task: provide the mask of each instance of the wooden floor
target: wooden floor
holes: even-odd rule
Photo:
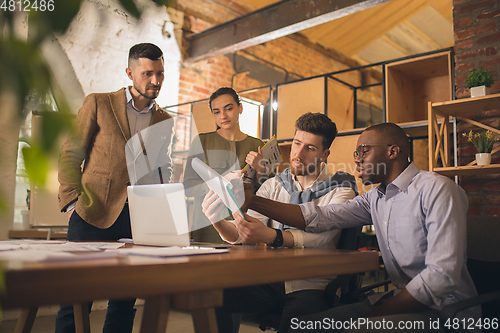
[[[194,329],[191,316],[191,314],[174,310],[170,312],[167,328],[167,333],[194,333]],[[38,316],[35,321],[32,331],[32,333],[54,333],[55,325],[55,314],[51,314],[46,316]],[[102,327],[104,322],[106,311],[104,310],[91,311],[90,319],[92,332],[102,332]],[[14,332],[16,320],[11,319],[13,315],[5,314],[9,320],[3,320],[0,324],[0,333],[10,333]],[[242,323],[240,329],[239,333],[257,333],[262,332],[255,323]],[[143,306],[139,305],[137,308],[136,318],[134,325],[133,333],[138,333],[140,328]]]

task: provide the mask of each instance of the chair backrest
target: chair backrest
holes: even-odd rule
[[[337,291],[340,287],[343,294],[345,294],[360,287],[359,283],[361,279],[359,274],[349,274],[338,276],[327,285],[325,289],[325,296],[329,305],[332,307],[336,302],[336,297]],[[358,250],[362,232],[361,234],[362,227],[355,227],[351,228],[342,229],[338,244],[337,245],[337,249],[350,250]]]
[[[359,246],[361,235],[361,227],[353,227],[355,228],[350,228],[342,229],[341,233],[337,247],[337,249],[353,250],[357,250]]]
[[[500,238],[500,218],[488,216],[468,216],[467,231],[467,266],[479,295],[489,292],[500,290],[500,284],[498,278],[500,275],[500,248],[497,243]],[[483,314],[483,318],[494,318],[498,317],[498,309],[500,309],[500,301],[496,300],[482,305]]]

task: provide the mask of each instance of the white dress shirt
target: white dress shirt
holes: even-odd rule
[[[151,105],[146,106],[143,110],[139,110],[135,107],[135,103],[130,92],[131,85],[126,90],[125,88],[126,93],[127,105],[126,103],[127,111],[127,115],[129,123],[130,131],[132,137],[138,132],[146,128],[150,125],[152,116],[152,112],[155,106],[155,102],[153,99],[150,104]]]

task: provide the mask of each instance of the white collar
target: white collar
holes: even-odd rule
[[[152,111],[155,105],[155,100],[152,100],[149,106],[143,110],[138,110],[135,106],[135,104],[132,96],[130,91],[131,87],[132,86],[130,86],[126,88],[126,100],[128,105],[130,102],[133,109],[140,113],[146,113]]]

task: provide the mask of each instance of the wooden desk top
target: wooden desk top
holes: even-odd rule
[[[158,258],[135,256],[128,256],[92,261],[30,263],[29,262],[7,261],[1,263],[4,272],[7,290],[7,295],[0,295],[0,300],[4,308],[35,306],[50,304],[70,303],[112,298],[143,298],[159,295],[169,295],[275,282],[288,280],[371,271],[378,269],[378,254],[374,252],[308,249],[269,249],[247,246],[234,246],[229,253],[168,258]]]
[[[49,231],[48,230],[34,229],[28,229],[26,230],[9,230],[8,237],[10,239],[21,239],[25,238],[36,239],[47,239]],[[51,233],[50,238],[53,239],[61,239],[65,240],[67,233],[63,231],[56,231]]]

